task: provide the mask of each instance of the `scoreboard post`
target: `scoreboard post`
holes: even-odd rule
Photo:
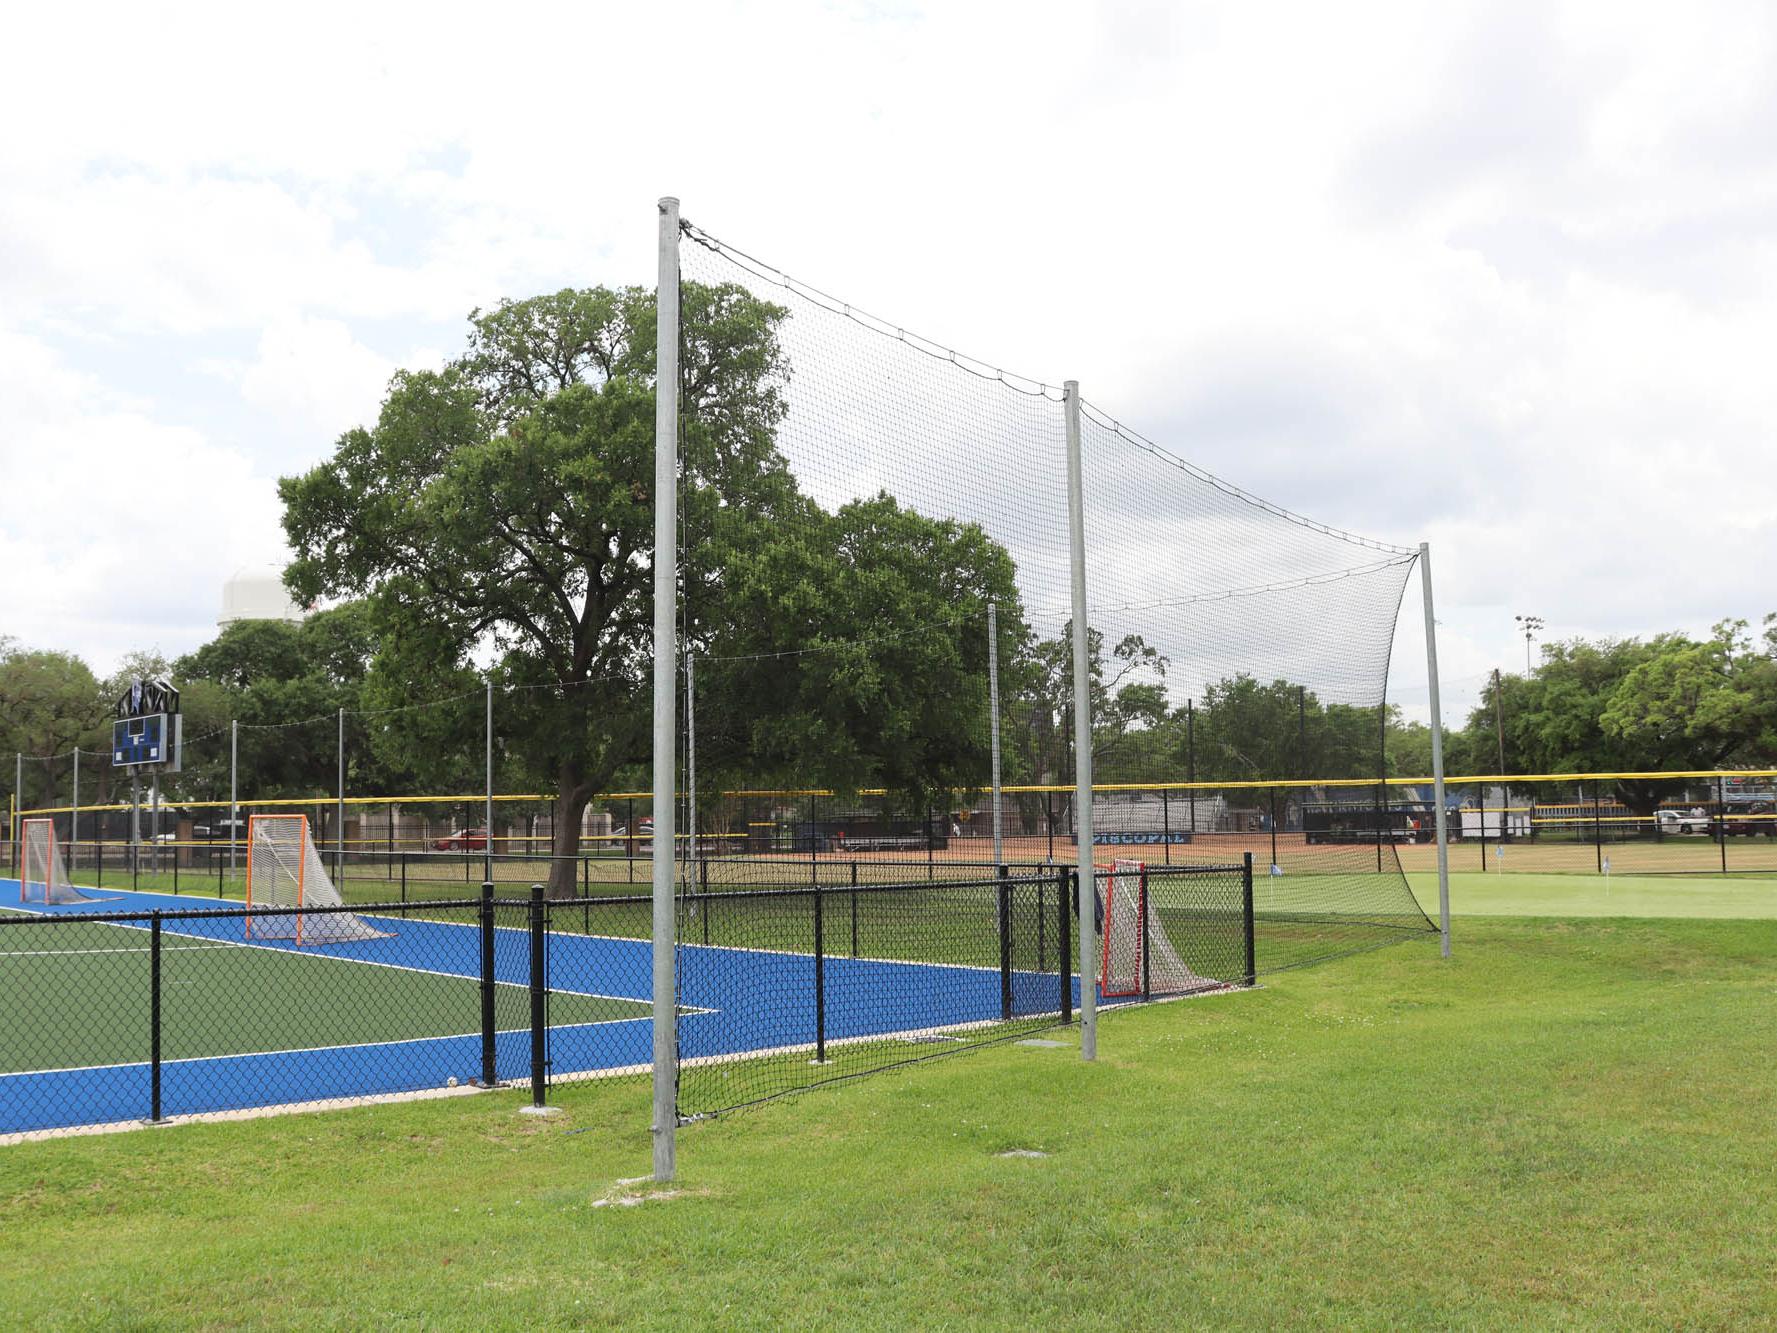
[[[140,774],[145,769],[155,775],[155,810],[157,839],[161,791],[157,775],[181,772],[183,753],[179,691],[166,681],[136,679],[115,703],[112,741],[112,766],[129,770],[131,781],[130,840],[132,878],[138,866],[140,841]]]

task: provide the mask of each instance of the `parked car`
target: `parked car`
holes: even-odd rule
[[[1736,808],[1726,815],[1723,822],[1724,833],[1729,836],[1756,836],[1777,837],[1777,808],[1770,802],[1750,802]]]
[[[1695,807],[1688,811],[1662,808],[1655,813],[1659,831],[1667,834],[1682,833],[1709,834],[1711,830],[1711,817],[1700,807]]]
[[[432,845],[434,850],[443,851],[485,851],[488,846],[488,831],[484,828],[454,831],[445,837],[435,840]]]

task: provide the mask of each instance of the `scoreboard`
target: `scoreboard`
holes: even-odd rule
[[[114,766],[134,766],[165,763],[168,757],[168,715],[156,714],[115,720],[113,727],[112,752]]]
[[[176,773],[182,768],[182,717],[179,710],[179,691],[163,680],[136,680],[116,702],[112,741],[113,766],[128,768],[153,767]]]

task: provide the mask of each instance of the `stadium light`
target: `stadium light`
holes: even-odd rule
[[[1526,676],[1530,674],[1532,669],[1531,646],[1533,635],[1542,631],[1545,627],[1545,622],[1541,617],[1532,615],[1515,615],[1515,619],[1524,633],[1526,645]]]

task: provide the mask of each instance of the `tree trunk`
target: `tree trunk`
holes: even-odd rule
[[[569,898],[576,896],[576,883],[581,855],[580,832],[584,812],[594,792],[591,785],[583,781],[578,764],[565,764],[559,774],[557,795],[553,811],[551,861],[547,895],[552,898]]]
[[[1630,811],[1632,815],[1643,818],[1652,818],[1661,802],[1669,796],[1677,794],[1682,788],[1679,783],[1642,780],[1617,780],[1614,784],[1618,798]]]

